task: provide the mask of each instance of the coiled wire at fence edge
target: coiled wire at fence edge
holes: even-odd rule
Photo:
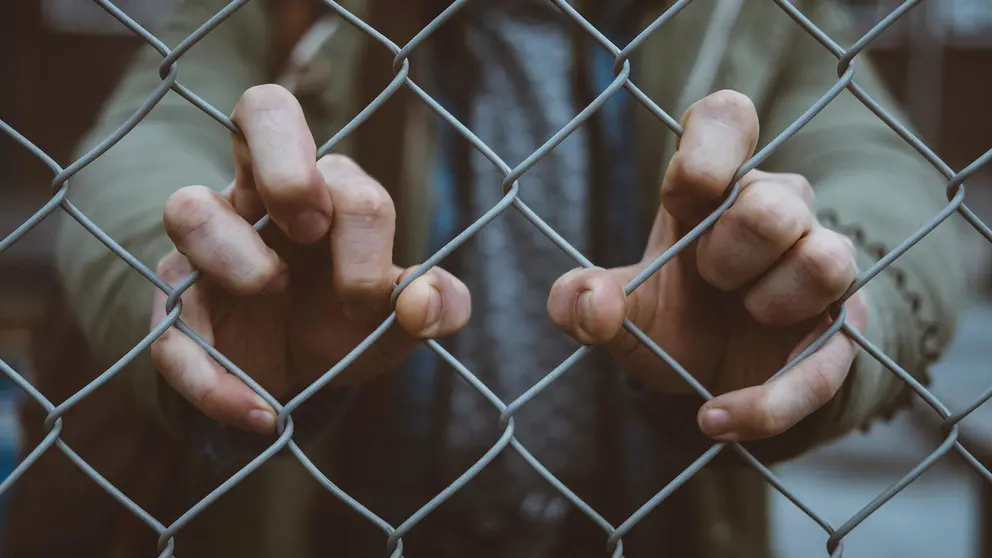
[[[394,558],[403,556],[403,537],[429,514],[469,482],[509,447],[609,536],[605,556],[623,557],[623,537],[645,516],[728,446],[828,534],[827,551],[833,557],[842,556],[844,536],[948,453],[956,450],[978,474],[992,483],[992,473],[959,442],[959,422],[992,397],[992,386],[970,406],[955,414],[908,373],[845,321],[845,300],[956,212],[992,243],[992,230],[965,205],[965,180],[992,159],[992,149],[956,173],[927,146],[868,95],[856,82],[856,55],[921,0],[905,1],[846,50],[836,43],[787,0],[773,2],[837,59],[837,81],[818,101],[739,168],[719,207],[630,281],[624,291],[629,294],[706,231],[733,205],[740,191],[738,179],[755,168],[846,89],[947,178],[947,205],[918,230],[862,273],[832,309],[833,325],[773,377],[777,377],[826,343],[831,336],[841,331],[917,393],[943,420],[944,441],[916,467],[838,528],[818,515],[786,487],[780,480],[741,445],[716,443],[620,524],[614,526],[560,481],[514,437],[514,414],[591,351],[584,345],[515,400],[505,404],[486,385],[435,340],[424,343],[499,411],[502,434],[486,453],[451,484],[396,527],[391,525],[328,479],[293,440],[293,411],[336,377],[376,341],[397,320],[394,312],[340,361],[284,406],[182,321],[180,295],[201,277],[197,270],[173,288],[113,240],[67,199],[70,179],[128,134],[171,89],[233,133],[240,133],[232,120],[178,82],[178,62],[189,49],[250,0],[233,0],[172,50],[108,0],[93,0],[163,56],[158,72],[162,81],[139,108],[116,131],[66,168],[1,119],[0,129],[46,164],[54,174],[51,200],[0,242],[2,253],[59,207],[168,297],[166,318],[115,364],[59,405],[52,403],[18,372],[0,359],[0,370],[49,413],[44,422],[49,433],[0,484],[0,494],[8,490],[45,451],[55,446],[93,480],[159,535],[159,557],[171,557],[179,531],[192,519],[285,447],[323,487],[386,534],[385,554]],[[176,327],[208,352],[221,366],[247,384],[278,412],[278,440],[166,527],[110,483],[61,439],[64,413],[108,381],[170,327]],[[683,133],[680,124],[641,91],[631,79],[630,55],[693,0],[678,0],[623,48],[616,47],[565,0],[548,0],[614,57],[615,78],[610,85],[559,131],[513,169],[409,77],[410,54],[469,0],[456,0],[403,46],[396,44],[336,2],[323,0],[339,17],[394,53],[392,81],[377,97],[316,151],[318,158],[330,152],[403,86],[461,135],[502,174],[503,199],[406,276],[391,294],[393,303],[405,287],[432,268],[508,208],[516,210],[582,267],[594,266],[520,199],[518,180],[622,88],[679,137]],[[704,399],[713,396],[682,366],[628,319],[622,326],[676,372]],[[254,225],[258,230],[268,222],[267,215]]]

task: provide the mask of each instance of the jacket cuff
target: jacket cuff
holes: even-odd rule
[[[924,295],[914,287],[907,273],[901,268],[897,259],[863,287],[869,302],[869,321],[864,337],[876,348],[900,366],[925,388],[931,384],[929,366],[939,359],[942,347],[938,324],[926,316],[923,310]],[[862,348],[859,352],[852,375],[857,385],[853,388],[852,404],[856,412],[847,417],[843,428],[866,428],[873,418],[889,419],[910,405],[913,392],[905,382]],[[857,249],[859,270],[867,270],[888,254],[892,247],[868,238],[861,226],[842,223],[835,211],[826,211],[817,217],[825,226],[850,238]]]

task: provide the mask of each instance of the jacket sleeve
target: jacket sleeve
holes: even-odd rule
[[[767,170],[802,173],[814,187],[818,217],[822,224],[848,236],[856,246],[859,270],[865,271],[939,214],[949,204],[945,194],[946,179],[920,154],[846,89],[766,163]],[[964,285],[956,225],[951,218],[937,228],[863,287],[869,306],[869,323],[864,333],[868,340],[923,385],[929,384],[928,369],[948,343],[954,331]],[[818,444],[866,426],[877,417],[889,417],[909,402],[910,386],[862,349],[841,391],[826,407],[786,434],[754,448],[774,458],[794,456]],[[783,72],[783,92],[774,101],[764,119],[770,134],[777,134],[837,82],[835,58],[808,35],[797,41],[795,54]],[[806,2],[803,9],[813,22],[840,45],[853,45],[857,39],[849,13],[832,1]],[[861,54],[855,62],[855,83],[900,123],[909,126],[909,120],[885,86],[869,58]]]
[[[856,246],[859,271],[865,271],[936,216],[947,205],[945,177],[846,89],[761,166],[765,171],[802,173],[815,190],[817,215],[822,224],[848,236]],[[863,333],[871,343],[922,384],[929,383],[928,369],[952,337],[964,283],[958,253],[958,234],[952,222],[945,222],[863,287],[869,306],[869,324]],[[873,419],[890,416],[909,402],[910,387],[862,349],[841,390],[828,404],[780,436],[745,444],[765,464],[795,457],[819,445],[870,424]],[[838,82],[836,58],[792,21],[796,28],[789,52],[778,74],[774,93],[759,107],[763,144],[777,136]],[[857,41],[848,12],[832,1],[808,1],[795,3],[813,23],[843,47]],[[655,423],[666,422],[663,430],[701,452],[712,442],[703,439],[694,422],[699,403],[665,401],[669,408]],[[854,81],[900,123],[907,125],[909,121],[885,87],[869,58],[857,56]],[[673,419],[672,406],[685,406],[681,421]],[[644,410],[658,407],[641,395]]]
[[[230,132],[173,91],[169,91],[148,115],[116,145],[69,180],[69,199],[81,212],[144,265],[154,271],[159,259],[173,247],[162,226],[162,210],[168,195],[183,186],[197,183],[223,189],[233,176]],[[91,348],[104,367],[113,364],[150,332],[150,308],[154,286],[69,217],[64,215],[57,239],[57,264],[66,298]],[[245,88],[266,80],[269,31],[261,2],[247,3],[207,35],[179,60],[178,81],[219,110],[228,115]],[[77,159],[107,137],[138,110],[161,82],[157,69],[163,56],[146,45],[135,57],[75,154]],[[173,434],[180,435],[185,402],[155,373],[146,349],[119,373],[126,377],[140,406]],[[228,3],[220,0],[180,0],[163,28],[154,30],[159,39],[172,49]]]

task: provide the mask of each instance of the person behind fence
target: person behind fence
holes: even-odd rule
[[[736,172],[838,83],[837,59],[774,2],[694,1],[648,36],[630,55],[631,81],[681,126],[681,137],[624,88],[510,186],[499,168],[438,111],[460,121],[511,170],[535,152],[615,81],[614,57],[553,2],[508,1],[467,3],[396,66],[443,108],[436,110],[405,85],[320,158],[317,151],[391,83],[394,52],[320,2],[255,2],[244,5],[178,59],[178,82],[234,121],[235,135],[173,90],[115,146],[72,179],[69,200],[115,241],[173,286],[198,269],[203,276],[182,295],[182,320],[284,405],[350,353],[395,310],[395,322],[352,363],[292,413],[295,442],[331,482],[396,529],[479,461],[505,434],[499,410],[459,374],[470,372],[507,405],[555,370],[582,345],[596,347],[511,415],[514,437],[551,474],[616,527],[719,442],[741,442],[765,466],[791,459],[896,412],[909,402],[909,387],[843,333],[836,335],[782,376],[766,381],[828,328],[842,298],[848,324],[920,382],[951,336],[962,289],[953,231],[942,226],[847,299],[854,280],[946,206],[943,177],[851,93],[845,90],[739,181],[739,195],[708,229],[629,294],[624,287],[717,209]],[[278,439],[277,411],[188,336],[171,327],[92,397],[103,397],[99,411],[83,402],[65,416],[65,442],[164,526],[170,525]],[[318,481],[286,447],[173,532],[176,556],[386,556],[388,534]],[[402,551],[406,556],[550,558],[606,555],[607,532],[509,446],[467,484],[403,531]],[[67,306],[85,344],[46,346],[64,355],[56,373],[39,367],[39,381],[80,387],[126,354],[168,316],[167,296],[76,223],[65,218],[56,250]],[[671,493],[622,538],[626,556],[772,557],[768,487],[761,474],[728,448]],[[153,556],[166,542],[53,449],[16,486],[3,544],[14,556]],[[149,49],[135,58],[77,153],[83,153],[123,124],[158,86],[160,55]],[[401,46],[447,7],[445,1],[341,2],[341,6]],[[621,49],[672,5],[667,1],[572,2],[572,7]],[[180,1],[157,36],[172,48],[226,5],[220,0]],[[840,46],[858,40],[847,12],[832,0],[791,3]],[[507,191],[526,206],[511,205],[390,301],[395,283],[506,199]],[[907,120],[869,59],[857,57],[854,82],[902,123]],[[716,396],[705,402],[675,368],[623,326],[626,319]],[[598,266],[584,268],[552,240],[555,234]],[[423,344],[439,339],[460,366]],[[555,233],[537,228],[534,214]]]

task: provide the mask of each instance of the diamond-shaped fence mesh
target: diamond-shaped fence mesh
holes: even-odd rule
[[[390,524],[336,485],[307,457],[294,440],[293,411],[339,375],[396,322],[395,312],[324,375],[283,405],[182,321],[179,296],[201,277],[196,271],[174,288],[119,245],[67,199],[71,178],[126,136],[171,89],[235,134],[240,133],[233,121],[178,82],[179,62],[187,51],[250,0],[235,0],[172,49],[107,0],[94,1],[161,54],[160,85],[125,123],[86,154],[65,168],[2,120],[0,128],[50,168],[54,175],[51,200],[0,243],[2,253],[55,211],[64,211],[160,290],[168,294],[167,315],[131,352],[61,404],[49,400],[16,370],[0,360],[2,371],[49,414],[45,422],[49,434],[0,485],[2,495],[53,445],[85,473],[159,535],[160,556],[171,556],[184,526],[277,453],[288,450],[327,491],[384,532],[384,555],[402,557],[404,536],[487,467],[502,451],[512,450],[608,535],[607,556],[623,557],[623,537],[650,512],[724,450],[736,452],[773,486],[828,533],[827,549],[831,556],[841,556],[845,536],[949,452],[957,452],[984,478],[992,482],[992,473],[959,443],[959,422],[992,396],[992,387],[959,413],[950,410],[912,376],[845,321],[845,301],[956,212],[992,242],[992,231],[965,204],[965,181],[992,158],[992,149],[957,173],[874,100],[857,83],[856,55],[920,1],[906,1],[849,48],[839,45],[787,0],[774,0],[778,7],[837,58],[837,82],[814,104],[740,168],[719,207],[625,286],[628,295],[702,234],[734,204],[740,190],[736,180],[759,165],[846,89],[946,177],[947,205],[915,233],[863,272],[833,308],[833,326],[781,370],[780,374],[825,344],[833,334],[847,335],[919,395],[943,420],[944,442],[911,471],[840,526],[831,524],[798,498],[769,469],[740,444],[715,444],[657,494],[644,494],[644,504],[618,525],[612,524],[553,475],[514,437],[514,415],[592,350],[583,346],[514,401],[504,402],[443,347],[433,340],[424,342],[499,411],[502,435],[480,459],[440,493],[398,525]],[[65,413],[108,381],[172,326],[189,336],[223,366],[257,392],[279,413],[280,436],[273,444],[168,526],[149,514],[100,474],[60,438]],[[334,1],[325,2],[339,17],[394,53],[394,78],[382,92],[318,150],[318,157],[330,152],[401,88],[407,88],[492,163],[503,176],[503,199],[435,253],[393,290],[393,302],[405,287],[432,268],[506,210],[519,212],[579,265],[588,268],[595,265],[561,237],[519,198],[518,180],[623,88],[676,135],[682,136],[682,126],[632,82],[630,57],[651,33],[665,33],[665,25],[693,0],[678,0],[623,48],[612,43],[565,0],[551,0],[572,22],[614,57],[615,80],[573,119],[516,167],[511,167],[410,78],[410,55],[469,0],[456,0],[405,45],[396,44]],[[713,395],[668,353],[628,319],[622,326],[675,371],[704,399]],[[267,224],[267,216],[255,224],[256,230]]]

